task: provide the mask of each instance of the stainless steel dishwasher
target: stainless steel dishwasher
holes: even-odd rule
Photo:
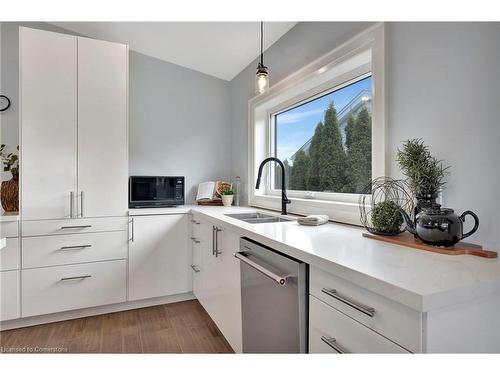
[[[240,260],[241,278],[243,349],[243,353],[307,353],[307,329],[307,268],[306,264],[246,238],[240,238],[240,252],[233,254]]]

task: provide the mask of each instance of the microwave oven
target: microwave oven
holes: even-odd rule
[[[129,179],[129,208],[167,207],[182,205],[185,203],[185,178],[182,176],[131,176]]]

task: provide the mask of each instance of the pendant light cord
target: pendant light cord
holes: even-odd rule
[[[264,65],[263,62],[263,21],[261,21],[261,31],[260,29],[261,33],[261,63],[262,67]]]

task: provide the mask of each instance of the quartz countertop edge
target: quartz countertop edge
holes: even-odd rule
[[[278,223],[252,224],[226,216],[225,214],[261,211],[268,211],[249,207],[217,207],[188,205],[174,208],[134,209],[129,212],[130,216],[160,214],[197,213],[204,216],[208,220],[235,232],[239,235],[247,237],[304,262],[332,273],[357,285],[421,312],[426,312],[477,299],[500,292],[500,259],[487,259],[469,255],[461,255],[453,256],[427,252],[362,237],[363,228],[335,223],[330,223],[316,227],[302,226],[295,221]],[[275,215],[280,215],[275,212],[268,212]]]
[[[7,222],[18,221],[19,219],[19,214],[17,213],[9,213],[3,212],[1,213],[0,214],[0,222]]]

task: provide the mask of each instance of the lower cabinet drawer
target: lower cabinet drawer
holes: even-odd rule
[[[53,313],[57,312],[123,302],[126,300],[126,260],[121,260],[112,261],[31,269],[22,271],[22,317]]]
[[[5,222],[0,222],[0,231],[1,237],[18,237],[19,227],[19,222],[17,221],[9,221]]]
[[[114,232],[87,233],[52,236],[22,237],[22,262],[23,268],[30,268],[70,264],[109,260],[123,259],[127,258],[128,240],[127,232]]]
[[[9,320],[19,318],[19,270],[13,271],[4,271],[0,272],[0,321]]]
[[[93,232],[114,231],[128,231],[128,217],[108,217],[104,218],[87,218],[73,219],[51,220],[22,221],[22,236],[56,235]]]
[[[421,313],[408,307],[365,289],[349,281],[315,267],[310,268],[310,294],[341,312],[402,346],[412,352],[421,352],[422,332],[422,318]]]
[[[13,270],[19,269],[19,238],[6,238],[6,247],[0,250],[0,271],[4,271]]]
[[[408,353],[406,350],[347,316],[326,304],[313,296],[310,296],[309,331],[309,353]]]

